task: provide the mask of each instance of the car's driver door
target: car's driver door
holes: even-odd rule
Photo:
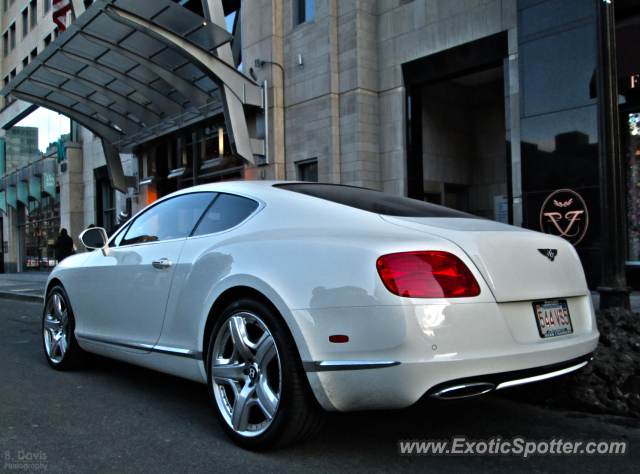
[[[150,349],[157,341],[161,333],[167,301],[174,273],[185,241],[215,196],[211,192],[185,194],[161,202],[147,210],[136,218],[117,239],[117,245],[109,248],[108,252],[94,251],[81,270],[88,291],[79,297],[74,304],[77,315],[77,334],[84,338],[131,348]]]

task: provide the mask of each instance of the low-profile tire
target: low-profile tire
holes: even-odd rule
[[[86,353],[80,348],[75,337],[75,320],[68,296],[63,287],[57,285],[48,292],[42,320],[42,332],[45,356],[49,364],[53,369],[61,371],[73,370],[81,367],[86,359]]]
[[[232,440],[243,448],[256,451],[280,447],[306,439],[318,432],[324,419],[324,411],[319,405],[308,384],[297,349],[288,328],[277,311],[269,305],[257,299],[245,298],[230,304],[220,315],[212,331],[207,358],[208,386],[214,409],[222,427]]]

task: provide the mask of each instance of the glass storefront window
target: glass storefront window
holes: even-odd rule
[[[244,164],[241,159],[233,155],[229,141],[229,137],[224,128],[218,121],[211,119],[203,123],[188,127],[174,134],[166,139],[160,140],[154,144],[155,163],[150,166],[149,174],[155,176],[157,180],[156,189],[159,197],[163,197],[175,191],[196,185],[222,181],[243,179],[244,173]],[[180,168],[186,168],[181,172]]]
[[[28,179],[29,197],[18,203],[17,215],[19,262],[19,271],[47,271],[56,265],[54,245],[58,237],[60,226],[60,206],[59,187],[54,187],[50,182],[55,183],[55,154],[43,161],[44,155],[60,140],[64,142],[70,140],[71,122],[68,118],[43,108],[38,108],[5,133],[7,172],[18,168],[23,183]],[[21,176],[24,170],[26,177]],[[45,166],[45,162],[53,166]]]
[[[41,203],[30,197],[28,206],[20,205],[18,212],[18,226],[21,248],[25,250],[21,254],[22,261],[22,271],[47,271],[56,266],[54,244],[58,237],[60,224],[59,205],[56,205],[56,198],[43,195]]]
[[[640,228],[639,224],[640,220],[640,113],[628,114],[629,138],[629,145],[627,151],[627,207],[628,219],[627,223],[628,231],[628,261],[632,262],[636,262],[640,261]]]

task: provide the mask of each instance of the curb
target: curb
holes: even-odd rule
[[[44,304],[44,296],[40,296],[31,294],[19,294],[10,292],[0,291],[0,299],[37,303]]]

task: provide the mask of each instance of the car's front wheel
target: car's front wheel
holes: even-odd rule
[[[48,294],[43,315],[42,330],[45,355],[52,368],[62,371],[75,369],[81,366],[86,354],[79,346],[75,337],[75,320],[68,296],[63,287],[55,286]]]
[[[236,443],[247,449],[262,450],[303,440],[317,432],[321,425],[324,415],[309,387],[293,340],[284,322],[274,309],[261,301],[247,298],[237,301],[226,308],[220,316],[211,335],[207,364],[210,395],[223,428]]]

